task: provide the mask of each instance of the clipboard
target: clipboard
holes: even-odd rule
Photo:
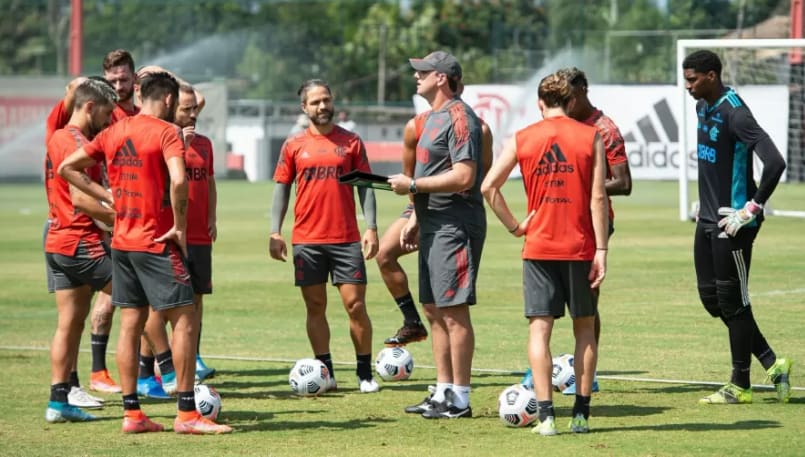
[[[339,182],[343,184],[348,184],[360,187],[368,187],[376,189],[392,191],[391,186],[388,182],[388,177],[364,172],[357,170],[353,170],[339,177]]]

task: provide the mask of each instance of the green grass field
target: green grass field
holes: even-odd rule
[[[223,396],[222,421],[236,428],[234,434],[220,437],[185,437],[169,433],[127,436],[120,433],[122,410],[120,396],[110,395],[97,423],[48,425],[42,417],[49,393],[49,361],[47,349],[55,327],[55,306],[45,287],[40,235],[47,208],[41,184],[0,185],[0,311],[0,374],[0,455],[43,456],[108,455],[122,456],[201,455],[309,456],[491,455],[679,456],[804,455],[805,447],[805,391],[798,387],[789,405],[777,404],[772,391],[756,388],[754,405],[721,407],[697,405],[697,399],[717,388],[696,382],[726,382],[731,371],[726,329],[720,321],[709,318],[698,301],[692,264],[693,224],[677,222],[675,183],[636,182],[632,197],[615,199],[617,230],[611,242],[608,276],[602,289],[601,312],[604,326],[599,371],[603,391],[593,398],[590,435],[535,436],[527,429],[506,429],[497,418],[496,398],[502,389],[518,380],[525,365],[526,320],[522,317],[520,241],[510,236],[489,211],[489,229],[479,283],[479,304],[472,310],[477,342],[472,399],[474,419],[431,422],[401,412],[404,406],[420,401],[434,377],[429,343],[410,345],[417,367],[410,381],[384,384],[379,395],[358,394],[346,317],[332,288],[329,318],[339,391],[316,399],[291,396],[286,377],[294,359],[311,356],[304,329],[304,309],[298,289],[292,286],[292,265],[271,260],[266,253],[272,185],[219,182],[219,239],[214,252],[215,293],[206,300],[202,353],[219,372],[210,382]],[[757,320],[776,352],[796,360],[792,384],[803,387],[805,291],[805,244],[798,236],[805,232],[805,220],[769,217],[755,245],[750,288]],[[372,261],[369,269],[368,305],[374,325],[374,350],[402,321]],[[805,209],[805,185],[780,185],[773,202],[780,209]],[[383,228],[399,214],[405,200],[385,192],[379,192],[379,225]],[[570,319],[558,320],[552,344],[554,354],[573,351]],[[144,411],[169,427],[175,414],[175,402],[145,401]],[[514,181],[503,189],[518,214],[523,214],[522,184]],[[560,431],[565,431],[573,399],[555,396]],[[82,351],[80,365],[81,380],[88,384],[90,355]],[[416,285],[415,257],[409,256],[402,262]],[[753,383],[764,383],[762,367],[753,363]],[[681,381],[672,383],[636,381],[632,378]],[[114,350],[118,326],[114,326],[110,348]],[[113,354],[108,363],[117,379]],[[290,234],[290,221],[286,221],[284,233]]]

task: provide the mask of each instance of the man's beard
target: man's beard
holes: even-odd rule
[[[311,122],[315,125],[319,126],[326,125],[332,122],[333,115],[333,111],[324,111],[313,116],[308,116]]]

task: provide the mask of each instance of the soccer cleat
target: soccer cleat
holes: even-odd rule
[[[576,384],[575,382],[569,386],[564,390],[562,392],[563,395],[575,395],[576,393]],[[592,387],[592,392],[594,393],[599,392],[599,385],[596,377],[594,379]]]
[[[540,422],[532,429],[532,433],[536,433],[543,436],[550,436],[557,435],[557,430],[555,422],[555,418],[552,416],[548,416],[544,421]]]
[[[468,403],[468,405],[462,408],[455,406],[453,400],[455,393],[450,389],[445,390],[445,400],[442,402],[432,402],[433,407],[420,415],[427,419],[441,419],[472,418],[472,410]]]
[[[226,425],[216,423],[204,417],[197,413],[195,413],[194,418],[187,420],[182,420],[177,416],[174,422],[174,432],[178,434],[224,434],[232,432],[232,428]]]
[[[384,344],[391,347],[404,346],[410,343],[422,341],[426,339],[429,334],[423,324],[420,322],[418,323],[405,323],[396,333],[396,334],[388,338],[384,342]]]
[[[82,422],[96,420],[96,416],[85,412],[77,407],[64,402],[49,401],[45,414],[45,420],[50,423],[71,422]]]
[[[171,399],[171,396],[166,393],[161,385],[153,375],[145,378],[138,378],[137,383],[137,393],[141,396],[156,399]]]
[[[163,373],[161,376],[161,380],[162,388],[166,394],[171,395],[175,395],[177,389],[176,372],[175,371],[168,373]]]
[[[748,404],[752,403],[752,392],[751,388],[744,389],[731,383],[728,383],[716,392],[699,400],[699,404]]]
[[[196,356],[195,374],[196,382],[201,382],[208,378],[213,377],[216,371],[214,368],[210,368],[206,366],[200,355]]]
[[[144,414],[141,411],[140,414],[129,415],[125,415],[123,420],[122,429],[122,433],[137,433],[160,432],[164,430],[163,425],[152,421]]]
[[[90,395],[80,387],[73,386],[67,396],[68,400],[68,404],[77,407],[92,409],[103,408],[103,399]]]
[[[532,390],[534,388],[534,384],[532,371],[530,367],[527,370],[522,378],[521,377],[520,384],[528,390]]]
[[[778,400],[783,403],[787,403],[791,397],[790,376],[793,361],[785,358],[778,358],[772,366],[767,371],[768,378],[767,379],[774,383],[775,388]]]
[[[370,379],[366,380],[359,379],[360,393],[373,393],[377,392],[381,389],[378,384],[374,379]]]
[[[103,370],[92,372],[90,378],[90,390],[106,393],[121,393],[121,388],[111,377],[107,369],[103,369]]]
[[[409,406],[404,409],[406,413],[415,414],[421,414],[433,408],[433,403],[432,399],[436,389],[435,386],[428,386],[429,396],[425,397],[423,401],[417,404]]]
[[[588,419],[584,418],[583,414],[576,414],[571,420],[569,424],[569,428],[571,432],[576,433],[589,433],[589,428]]]

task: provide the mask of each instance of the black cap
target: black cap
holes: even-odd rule
[[[451,54],[444,51],[435,51],[422,58],[412,58],[408,60],[415,71],[435,71],[446,74],[450,79],[458,80],[462,80],[462,69],[456,58]]]

